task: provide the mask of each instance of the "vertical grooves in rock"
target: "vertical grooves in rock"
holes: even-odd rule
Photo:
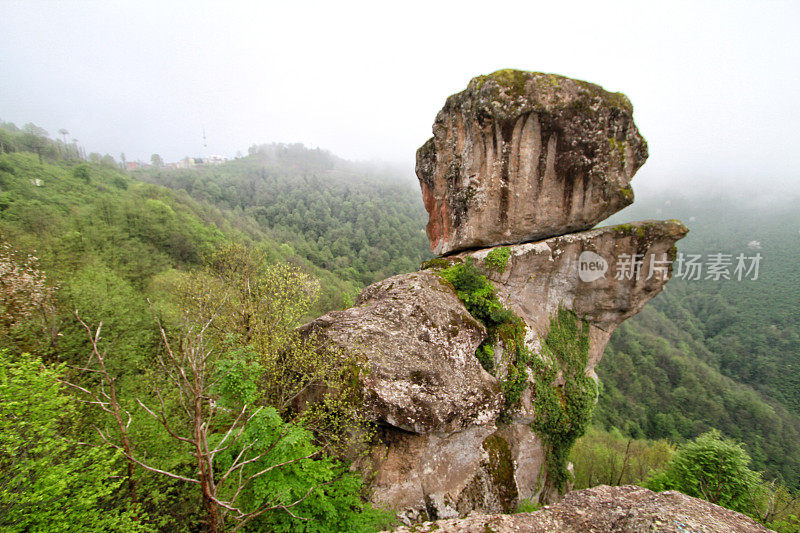
[[[549,74],[508,70],[473,79],[465,90],[448,98],[434,125],[435,150],[419,150],[421,180],[436,184],[434,201],[436,214],[431,213],[431,235],[440,237],[432,247],[442,254],[500,243],[527,242],[587,229],[627,205],[630,193],[626,188],[632,176],[647,157],[647,147],[633,122],[631,106],[625,98],[593,84]]]
[[[501,158],[501,169],[499,181],[500,189],[499,202],[498,209],[500,226],[506,226],[509,216],[508,210],[509,206],[509,189],[511,182],[511,156],[514,151],[513,147],[514,127],[514,122],[507,120],[501,122],[498,129],[501,136],[500,143],[502,153]]]

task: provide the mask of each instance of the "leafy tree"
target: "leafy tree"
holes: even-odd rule
[[[367,433],[361,410],[362,398],[356,381],[365,363],[363,356],[319,345],[316,339],[297,329],[312,307],[319,290],[319,282],[290,264],[269,264],[264,253],[257,249],[230,243],[211,254],[202,284],[209,289],[199,291],[194,287],[200,278],[194,277],[174,288],[184,306],[198,305],[202,298],[205,306],[217,306],[219,316],[209,327],[209,336],[213,335],[215,345],[241,353],[248,362],[256,363],[265,376],[260,383],[263,402],[275,408],[280,416],[313,430],[316,438],[327,446],[341,450],[351,446],[350,435],[357,434],[366,439]]]
[[[17,348],[24,347],[29,349],[53,342],[56,334],[54,325],[55,301],[55,287],[40,267],[38,257],[23,254],[13,248],[7,243],[0,242],[0,344]]]
[[[89,184],[91,180],[89,170],[89,166],[85,164],[81,164],[74,167],[73,172],[73,176],[87,184]]]
[[[576,442],[571,451],[570,460],[574,465],[575,479],[575,489],[587,488],[602,484],[614,486],[632,484],[641,485],[652,473],[664,470],[675,452],[675,446],[664,440],[654,441],[625,437],[616,427],[609,432],[593,426]]]
[[[63,367],[46,367],[36,358],[26,354],[14,359],[4,350],[0,350],[0,528],[9,532],[50,531],[136,531],[141,529],[131,510],[111,505],[120,482],[116,465],[116,455],[103,448],[92,447],[76,441],[72,429],[77,414],[73,400],[61,392],[59,382],[63,374]]]
[[[214,270],[180,277],[176,310],[182,316],[175,332],[159,327],[164,351],[157,357],[160,378],[155,380],[157,402],[154,406],[137,398],[137,403],[174,440],[175,451],[193,462],[192,473],[161,467],[135,449],[129,424],[133,416],[126,410],[108,363],[108,352],[100,347],[100,326],[94,331],[86,325],[93,351],[87,371],[99,377],[103,386],[92,388],[74,384],[113,419],[112,430],[96,425],[102,439],[144,470],[194,485],[201,496],[207,531],[240,530],[257,519],[275,524],[308,521],[313,514],[304,503],[309,499],[332,508],[331,524],[366,525],[382,518],[359,500],[360,479],[344,472],[338,461],[331,458],[319,444],[340,443],[333,434],[349,435],[346,430],[358,426],[358,418],[350,426],[341,424],[352,419],[353,403],[347,393],[348,382],[333,381],[343,373],[322,374],[314,368],[341,368],[346,373],[358,369],[332,351],[323,354],[291,333],[309,304],[315,286],[299,272],[246,261],[248,254],[236,248],[214,256]],[[285,422],[276,405],[295,420]],[[305,397],[312,384],[314,397]],[[276,513],[286,513],[287,518],[276,518]],[[302,507],[306,516],[293,511]],[[313,379],[302,377],[307,371]]]
[[[26,148],[38,154],[40,165],[43,161],[43,153],[48,145],[48,132],[32,123],[29,123],[24,125],[22,129],[23,133],[23,142]]]
[[[152,165],[157,168],[160,168],[164,166],[164,164],[163,160],[159,154],[152,154],[150,160]]]

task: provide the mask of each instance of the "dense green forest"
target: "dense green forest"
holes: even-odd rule
[[[749,256],[762,255],[757,279],[708,279],[692,280],[675,277],[657,298],[615,332],[597,369],[603,387],[594,421],[608,428],[617,426],[632,437],[667,438],[680,443],[715,427],[729,436],[745,442],[757,468],[779,477],[796,488],[800,482],[800,390],[797,370],[800,366],[800,272],[797,267],[800,256],[800,212],[796,210],[797,200],[789,198],[772,202],[768,209],[751,201],[720,200],[712,204],[698,200],[665,196],[649,201],[641,201],[614,218],[682,218],[692,232],[677,245],[683,256],[701,255],[706,263],[709,255],[720,253]]]
[[[425,213],[416,182],[402,178],[387,168],[348,162],[320,149],[307,149],[301,145],[270,144],[250,147],[248,156],[219,165],[183,170],[154,169],[136,172],[136,177],[177,190],[185,191],[193,198],[209,202],[236,215],[256,222],[260,229],[293,252],[348,282],[365,285],[392,275],[417,269],[421,261],[429,257],[429,246],[424,230]]]
[[[169,350],[201,341],[193,334],[213,299],[227,302],[213,313],[209,353],[224,354],[214,365],[236,364],[237,381],[208,391],[229,412],[248,408],[255,390],[263,391],[252,439],[273,439],[276,454],[262,460],[292,461],[292,470],[270,481],[295,499],[311,481],[331,486],[298,504],[298,514],[326,511],[334,520],[318,530],[368,530],[386,518],[359,501],[360,481],[346,475],[346,465],[335,460],[337,429],[362,424],[346,416],[347,404],[332,402],[315,414],[300,416],[257,370],[275,363],[275,353],[293,354],[294,370],[315,368],[315,382],[346,381],[342,375],[359,362],[331,356],[324,365],[290,333],[296,325],[327,310],[349,306],[362,286],[394,274],[415,270],[429,255],[424,229],[426,218],[416,183],[378,165],[354,163],[299,145],[253,145],[248,155],[220,165],[178,170],[155,168],[125,173],[111,155],[85,154],[77,143],[50,139],[35,125],[0,125],[0,268],[19,283],[5,286],[0,327],[0,393],[17,395],[32,420],[42,421],[34,433],[4,414],[0,455],[23,453],[25,462],[1,462],[0,469],[18,476],[0,488],[0,512],[10,513],[17,494],[14,484],[48,471],[39,481],[41,491],[57,477],[72,480],[52,495],[53,502],[82,501],[60,517],[90,530],[189,530],[205,519],[192,485],[137,467],[133,476],[123,453],[75,443],[102,444],[93,424],[117,444],[127,435],[151,467],[187,477],[198,467],[160,424],[166,420],[183,429],[192,425],[180,415],[180,395],[165,396],[161,422],[137,407],[134,397],[151,406],[160,404],[161,371],[171,373]],[[724,439],[706,437],[715,429],[743,444],[753,469],[796,490],[800,485],[800,271],[800,216],[795,198],[760,205],[751,200],[720,199],[713,204],[690,198],[651,195],[614,219],[681,218],[692,233],[678,245],[681,254],[762,254],[758,279],[673,279],[663,294],[616,331],[597,370],[602,384],[591,431],[576,447],[578,466],[600,448],[612,464],[640,448],[639,472],[577,473],[579,482],[646,482],[650,469],[668,471],[677,448],[693,452],[696,441],[711,448],[729,446]],[[66,393],[66,381],[88,390],[117,388],[121,410],[134,413],[130,434],[111,415],[98,424],[96,409]],[[257,302],[237,288],[248,287],[281,306],[281,324],[242,324]],[[275,508],[252,520],[275,531],[312,531]],[[253,488],[240,504],[254,510],[265,496]],[[292,435],[293,447],[278,446],[286,434]],[[677,474],[659,486],[677,486]],[[72,314],[76,308],[88,329]],[[42,495],[34,490],[29,505]],[[19,530],[36,530],[32,522]]]

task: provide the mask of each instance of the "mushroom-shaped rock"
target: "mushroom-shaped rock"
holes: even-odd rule
[[[427,231],[433,253],[442,254],[474,248],[532,241],[587,229],[633,202],[633,193],[629,183],[648,156],[647,145],[633,122],[631,102],[622,94],[608,92],[597,85],[556,75],[512,70],[502,70],[489,75],[473,78],[465,90],[448,98],[433,126],[434,136],[418,150],[416,170],[429,216]]]
[[[370,367],[362,379],[366,410],[376,422],[419,434],[459,430],[493,423],[499,414],[502,401],[499,382],[482,368],[475,355],[475,351],[486,335],[485,328],[468,313],[450,285],[437,275],[426,271],[395,276],[369,286],[362,291],[354,307],[341,311],[333,311],[303,326],[306,333],[319,335],[322,340],[348,350],[360,350],[366,357]]]

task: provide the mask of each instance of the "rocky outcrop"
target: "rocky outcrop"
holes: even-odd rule
[[[475,358],[475,351],[486,335],[485,328],[467,312],[453,290],[439,277],[427,271],[392,277],[367,287],[360,295],[353,308],[329,313],[304,326],[305,332],[346,350],[359,350],[369,360],[369,369],[363,380],[366,409],[376,423],[421,435],[436,432],[452,432],[492,423],[497,418],[502,401],[497,380],[483,369]]]
[[[691,532],[718,533],[766,533],[770,531],[747,516],[675,491],[656,493],[640,487],[630,485],[617,487],[603,486],[571,492],[559,503],[532,513],[522,513],[510,515],[497,515],[475,514],[465,518],[422,523],[411,528],[403,527],[395,529],[393,533],[485,533],[489,531],[497,533],[630,533],[649,532],[680,533]]]
[[[606,227],[552,238],[544,241],[509,246],[509,258],[502,272],[486,268],[487,275],[494,282],[501,301],[525,320],[531,334],[530,341],[534,346],[549,327],[550,319],[560,306],[567,307],[590,324],[590,344],[588,372],[592,372],[601,357],[610,335],[619,324],[639,312],[645,304],[662,290],[671,273],[671,265],[675,257],[675,243],[689,232],[681,222],[674,221],[645,221]],[[451,260],[462,260],[469,257],[483,265],[492,249],[456,254]]]
[[[591,229],[594,224],[632,202],[631,178],[647,157],[647,146],[632,121],[632,107],[624,96],[587,83],[551,75],[513,71],[503,71],[473,79],[466,91],[450,97],[434,124],[434,137],[417,152],[417,171],[430,220],[427,228],[433,251],[449,255],[434,260],[419,272],[396,276],[367,287],[351,309],[332,312],[304,326],[305,332],[337,347],[360,350],[369,362],[369,371],[361,377],[366,409],[379,430],[368,451],[354,465],[370,482],[374,503],[394,510],[407,523],[464,516],[472,512],[511,512],[522,500],[551,504],[568,488],[567,446],[589,419],[596,392],[594,369],[613,330],[660,292],[669,279],[678,241],[688,230],[678,221],[650,221]],[[493,324],[489,330],[472,316],[448,280],[438,274],[445,268],[469,262],[491,281],[506,328]],[[563,341],[559,352],[549,344],[553,329]],[[483,291],[492,292],[485,279],[477,274]],[[563,314],[570,323],[556,328]]]
[[[363,382],[367,408],[381,429],[367,456],[357,466],[370,474],[373,501],[396,510],[406,521],[463,516],[473,510],[510,513],[522,500],[552,499],[553,494],[546,495],[546,448],[530,426],[536,415],[536,406],[529,386],[503,424],[497,423],[504,400],[498,379],[484,370],[474,352],[486,336],[485,328],[468,313],[451,286],[435,273],[445,266],[471,258],[479,266],[483,265],[490,250],[479,250],[438,260],[431,269],[389,278],[365,288],[352,309],[332,312],[304,326],[327,342],[350,349],[355,346],[367,356],[370,368]],[[675,242],[686,234],[686,228],[676,221],[646,222],[607,227],[509,247],[508,258],[502,272],[486,269],[502,302],[525,320],[529,334],[527,342],[538,353],[540,339],[548,330],[550,317],[562,306],[572,309],[589,323],[590,357],[586,372],[591,374],[615,326],[639,311],[668,281]],[[581,258],[593,253],[606,263],[603,274],[594,279],[581,275]],[[631,258],[631,268],[626,268],[625,258]],[[495,349],[498,359],[503,351]]]
[[[631,203],[634,197],[628,183],[648,156],[647,145],[633,122],[631,102],[622,94],[607,92],[597,85],[556,75],[503,69],[490,75],[473,78],[465,91],[451,96],[437,116],[433,129],[434,136],[417,151],[417,172],[429,218],[427,229],[433,253],[443,254],[466,249],[532,241],[589,228]]]
[[[508,259],[501,272],[488,268],[484,269],[494,284],[501,301],[525,321],[528,333],[526,341],[534,353],[540,353],[540,341],[547,333],[551,318],[561,306],[573,311],[589,324],[589,357],[586,373],[592,375],[611,334],[618,325],[641,310],[646,303],[660,292],[669,278],[675,253],[674,245],[688,230],[678,221],[650,221],[607,227],[509,247]],[[557,494],[548,485],[545,464],[547,450],[541,439],[530,427],[537,414],[532,378],[518,403],[508,412],[504,424],[475,425],[468,432],[420,436],[399,434],[390,428],[383,428],[381,445],[373,449],[372,466],[376,473],[373,486],[375,502],[389,502],[405,516],[451,517],[462,516],[471,510],[510,512],[523,500],[550,502]],[[493,248],[464,253],[434,262],[432,272],[469,258],[482,267]],[[495,367],[502,367],[502,346],[495,346]],[[487,449],[493,447],[502,451],[493,462]],[[586,275],[590,265],[598,264],[592,276]]]

